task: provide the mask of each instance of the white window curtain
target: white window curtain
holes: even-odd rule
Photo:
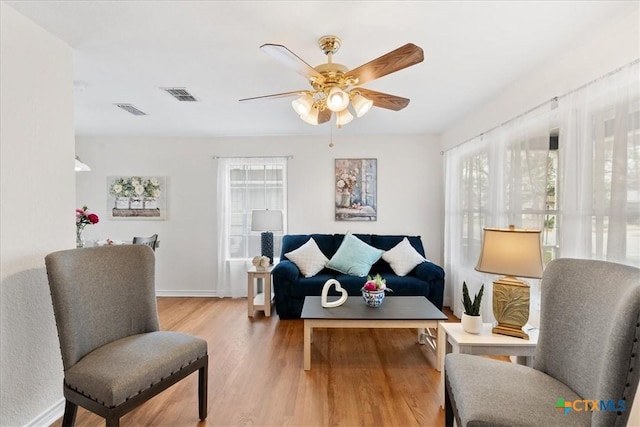
[[[455,315],[460,317],[462,313],[462,283],[466,282],[472,295],[477,293],[483,283],[485,288],[482,309],[483,321],[489,322],[494,320],[492,308],[492,283],[496,276],[478,272],[474,268],[477,264],[484,227],[505,228],[512,224],[519,228],[542,229],[544,220],[546,193],[546,182],[550,119],[549,105],[529,112],[489,132],[445,153],[445,269],[447,280],[447,295]],[[535,307],[537,281],[532,279],[532,300]],[[536,323],[535,314],[531,320]]]
[[[560,186],[563,190],[559,195],[559,203],[561,212],[559,228],[561,232],[559,255],[564,257],[589,258],[607,260],[640,267],[640,70],[638,61],[560,99],[558,111],[562,124],[560,128],[560,163],[559,168]]]
[[[251,211],[257,209],[283,210],[283,226],[286,228],[286,209],[287,157],[252,157],[248,158],[217,158],[217,278],[214,288],[217,297],[247,297],[247,269],[252,267],[251,260],[255,255],[260,255],[260,232],[251,232]],[[274,233],[274,255],[278,257],[281,237],[286,230]]]
[[[559,98],[557,102],[549,102],[445,153],[445,270],[447,277],[445,293],[457,317],[462,313],[461,295],[462,283],[466,281],[471,293],[476,293],[483,282],[486,288],[481,311],[484,321],[493,321],[492,304],[492,282],[497,276],[479,273],[474,270],[479,254],[483,227],[505,227],[511,223],[517,227],[543,229],[547,199],[549,135],[552,129],[559,129],[559,145],[555,207],[554,256],[603,259],[640,267],[640,71],[637,60],[628,66]],[[531,279],[532,295],[530,323],[537,326],[539,311],[539,281]]]

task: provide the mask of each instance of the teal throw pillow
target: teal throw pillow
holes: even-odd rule
[[[326,265],[327,267],[345,274],[361,277],[367,276],[370,270],[372,265],[380,259],[385,251],[372,247],[351,234],[346,234],[340,246],[334,255]]]

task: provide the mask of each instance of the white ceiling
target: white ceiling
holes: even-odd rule
[[[327,59],[317,46],[318,37],[332,33],[342,38],[342,47],[333,59],[351,69],[409,42],[424,48],[425,62],[371,82],[363,87],[412,99],[408,107],[398,112],[374,108],[364,118],[356,119],[338,131],[343,135],[369,134],[440,133],[497,95],[508,84],[553,57],[605,23],[627,13],[637,13],[637,2],[631,1],[326,1],[9,1],[5,2],[74,48],[75,118],[77,135],[171,136],[324,135],[329,132],[328,124],[313,127],[301,121],[290,106],[291,98],[244,102],[237,99],[309,88],[307,81],[258,49],[264,43],[283,44],[314,67]],[[188,88],[201,102],[182,104],[158,88],[171,86]],[[113,103],[131,103],[149,115],[137,117],[114,107]]]

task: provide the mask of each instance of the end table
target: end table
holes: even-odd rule
[[[253,318],[255,310],[260,310],[264,311],[265,317],[270,317],[271,313],[271,303],[272,299],[271,284],[271,272],[274,266],[272,265],[268,267],[262,268],[253,267],[247,270],[248,280],[248,316]],[[257,289],[254,293],[255,285],[258,280]]]

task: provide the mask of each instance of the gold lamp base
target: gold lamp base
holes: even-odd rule
[[[511,336],[528,340],[529,336],[521,329],[529,319],[530,293],[530,288],[527,283],[509,275],[493,282],[493,313],[498,323],[492,330],[493,333]]]

